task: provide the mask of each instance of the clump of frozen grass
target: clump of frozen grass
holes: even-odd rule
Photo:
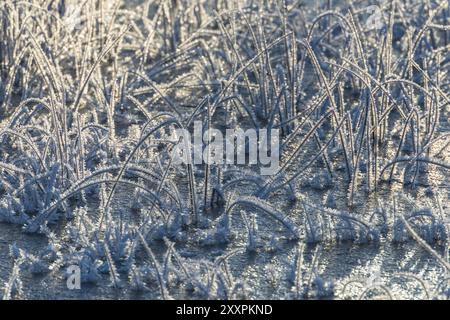
[[[232,202],[226,209],[226,215],[230,215],[234,207],[239,206],[249,206],[257,209],[262,212],[266,214],[275,221],[280,223],[289,231],[291,238],[298,239],[299,235],[298,229],[296,225],[288,217],[283,215],[265,201],[258,198],[252,197],[239,197]],[[243,212],[243,219],[247,230],[249,234],[249,240],[254,238],[254,225],[249,221],[245,215],[245,212],[241,211],[241,215]]]
[[[433,214],[431,209],[427,208],[426,209],[418,210],[411,213],[407,216],[403,218],[399,218],[394,222],[393,231],[393,242],[406,242],[410,240],[411,236],[404,222],[404,218],[409,224],[413,225],[418,235],[428,243],[430,244],[439,243],[445,243],[448,237],[444,221],[441,220]]]
[[[19,260],[15,260],[13,268],[9,279],[5,285],[4,286],[3,300],[9,300],[13,298],[20,297],[20,296],[23,292],[23,285],[20,276],[21,260],[17,259]]]
[[[311,298],[318,299],[329,299],[334,297],[335,291],[334,282],[331,280],[325,280],[323,275],[319,274],[318,266],[322,249],[320,245],[317,245],[312,256],[312,259],[309,266],[305,263],[305,245],[298,246],[295,256],[294,263],[291,267],[291,272],[288,281],[293,284],[292,289],[293,299],[307,299]]]
[[[315,205],[302,199],[303,210],[306,232],[306,240],[308,243],[329,242],[350,242],[362,244],[367,243],[379,243],[381,231],[379,226],[374,225],[349,212],[341,212],[337,210],[325,207]]]

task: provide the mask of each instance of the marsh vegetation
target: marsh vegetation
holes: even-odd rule
[[[256,298],[285,299],[359,298],[444,299],[449,298],[450,166],[450,38],[448,0],[375,1],[217,0],[25,0],[3,0],[0,4],[0,274],[4,299],[50,298],[227,299]],[[179,140],[176,129],[193,130],[194,122],[201,122],[204,129],[279,130],[281,166],[271,175],[260,175],[259,165],[174,164],[174,151]],[[69,290],[66,286],[67,268],[76,265],[81,271],[81,290]]]

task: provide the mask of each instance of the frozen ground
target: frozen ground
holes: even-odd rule
[[[449,299],[450,173],[450,53],[449,7],[447,1],[350,1],[293,1],[87,0],[82,7],[70,1],[50,0],[21,2],[6,0],[0,6],[0,286],[4,299],[242,299]],[[270,176],[260,176],[260,165],[173,165],[174,129],[181,126],[192,132],[193,120],[223,131],[229,128],[280,128],[280,171]],[[68,289],[69,268],[80,268],[81,289]]]

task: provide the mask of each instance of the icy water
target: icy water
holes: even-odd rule
[[[298,298],[293,279],[296,258],[299,248],[303,247],[302,281],[303,285],[317,278],[333,284],[333,295],[321,298],[347,299],[370,298],[421,299],[442,295],[449,288],[448,283],[449,279],[445,270],[431,254],[420,246],[412,239],[405,243],[393,243],[391,234],[382,237],[380,243],[357,244],[341,243],[305,244],[304,240],[296,241],[283,240],[286,231],[273,224],[273,220],[261,218],[258,227],[259,244],[261,247],[254,253],[245,252],[246,240],[246,232],[235,212],[233,226],[238,236],[225,247],[193,245],[177,242],[175,247],[180,256],[196,260],[201,258],[211,261],[227,252],[243,247],[243,251],[228,259],[230,270],[236,279],[241,279],[250,290],[246,298],[291,299]],[[107,274],[95,285],[82,284],[82,290],[68,290],[64,275],[65,267],[47,274],[33,275],[24,270],[21,274],[24,292],[21,298],[30,299],[159,299],[159,290],[154,278],[149,286],[149,290],[138,294],[130,290],[127,285],[120,289],[113,288]],[[10,255],[10,246],[14,244],[32,254],[36,255],[48,245],[45,236],[24,234],[19,226],[0,223],[0,284],[1,290],[10,277],[13,266],[13,259]],[[318,204],[323,203],[327,194],[333,193],[337,209],[344,211],[348,210],[346,203],[346,182],[340,181],[327,190],[318,190],[308,187],[300,187],[301,194],[312,202]],[[416,201],[417,205],[426,207],[432,198],[425,195],[425,188],[421,185],[414,191],[396,182],[392,187],[383,185],[377,196],[389,207],[387,199],[395,193],[410,194]],[[449,200],[448,175],[438,170],[429,169],[428,179],[434,183],[439,191],[444,212],[448,214]],[[277,209],[288,216],[301,227],[302,208],[299,202],[289,203],[275,196],[270,202],[278,204]],[[367,197],[366,192],[359,192],[357,199],[358,205],[353,211],[362,216],[374,209],[375,203],[374,195]],[[131,205],[129,199],[133,199],[131,191],[121,190],[114,204],[115,208],[125,208]],[[187,290],[172,290],[174,298],[195,299]],[[151,246],[161,259],[165,249],[164,242],[151,242]],[[445,248],[443,244],[432,246],[441,256],[445,257]],[[449,161],[450,154],[445,154],[444,160]],[[260,248],[273,246],[272,251]],[[241,189],[242,193],[250,193],[253,191]],[[94,210],[90,213],[95,216],[99,213]],[[277,241],[272,245],[274,235]],[[382,291],[378,288],[385,288],[386,292]]]
[[[373,285],[382,285],[389,289],[395,299],[423,299],[427,297],[420,283],[411,277],[405,278],[401,273],[409,273],[418,277],[428,286],[429,291],[442,290],[448,285],[445,281],[445,271],[430,254],[413,243],[398,245],[383,242],[379,245],[354,245],[344,244],[321,248],[316,273],[325,281],[334,281],[335,298],[359,298],[362,293]],[[289,279],[292,269],[297,246],[293,243],[283,244],[284,249],[274,253],[238,254],[231,259],[231,270],[233,274],[241,276],[252,290],[250,298],[282,299],[291,293],[294,299],[296,293],[292,293]],[[34,299],[154,299],[158,293],[156,285],[147,292],[137,294],[126,289],[117,290],[111,287],[107,276],[97,285],[83,285],[81,290],[68,290],[62,269],[51,274],[35,276],[26,273],[21,277],[25,294],[23,298]],[[23,234],[19,227],[0,224],[0,282],[4,283],[8,280],[12,267],[12,260],[9,256],[9,246],[15,243],[20,247],[25,248],[31,253],[36,253],[46,247],[45,237]],[[305,247],[303,268],[306,272],[312,263],[314,253],[318,250],[316,246]],[[211,249],[198,254],[214,256],[220,249]],[[180,254],[192,256],[192,252],[186,249],[179,249]],[[190,299],[189,294],[176,297]]]
[[[413,240],[400,244],[393,243],[389,237],[382,238],[379,244],[357,244],[341,243],[304,245],[303,252],[302,279],[303,283],[311,282],[319,276],[324,282],[333,282],[333,294],[322,298],[351,299],[375,297],[401,299],[424,299],[429,298],[422,286],[426,286],[431,298],[448,290],[448,276],[445,270],[429,252],[423,249]],[[292,279],[292,274],[295,267],[295,257],[303,241],[298,242],[279,240],[274,245],[273,250],[263,250],[250,254],[244,251],[233,256],[229,261],[230,268],[234,277],[243,280],[250,290],[248,298],[265,298],[272,299],[297,298]],[[24,294],[20,298],[29,299],[154,299],[159,297],[159,290],[156,283],[151,283],[148,291],[138,294],[131,292],[127,286],[120,289],[113,288],[108,275],[104,275],[101,281],[95,285],[82,284],[82,290],[68,290],[64,274],[65,268],[43,275],[32,275],[28,271],[21,273]],[[44,236],[24,234],[19,226],[0,224],[0,289],[9,280],[13,266],[13,259],[10,255],[10,246],[14,244],[32,254],[36,254],[46,248],[47,242]],[[210,260],[232,250],[245,247],[245,236],[232,241],[227,247],[212,246],[214,247],[190,246],[180,243],[176,244],[177,252],[182,256],[195,259],[202,258]],[[302,195],[320,204],[328,192],[333,192],[338,210],[348,210],[346,203],[346,187],[319,192],[307,188],[302,190]],[[439,171],[430,171],[428,179],[434,182],[442,190],[444,210],[448,213],[449,195],[448,175],[444,175]],[[268,245],[272,239],[264,236],[264,229],[274,230],[272,222],[268,220],[259,224],[262,245]],[[362,199],[361,204],[355,211],[361,215],[373,209],[374,199]],[[281,200],[278,204],[281,211],[292,216],[299,212],[299,203],[292,207],[282,205]],[[417,204],[425,204],[424,189],[423,187],[413,195],[417,199],[424,199]],[[179,291],[173,298],[193,298],[187,291]],[[153,242],[152,249],[163,252],[165,247],[163,243]],[[443,256],[448,248],[441,245],[432,247]],[[450,153],[443,160],[449,163]],[[397,186],[394,192],[404,192]],[[448,131],[448,127],[439,126]],[[378,288],[386,288],[384,292]],[[129,197],[122,201],[128,202]],[[448,124],[448,119],[442,119]]]

